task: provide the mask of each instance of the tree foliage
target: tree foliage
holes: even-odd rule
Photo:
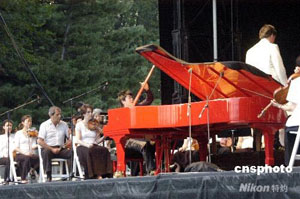
[[[70,116],[72,111],[69,103],[63,104],[63,101],[96,88],[104,81],[109,81],[108,87],[89,94],[73,101],[73,104],[82,101],[105,110],[119,106],[116,100],[117,94],[120,90],[130,88],[136,93],[140,86],[138,82],[143,81],[150,69],[151,65],[147,60],[135,53],[135,48],[145,44],[158,42],[158,13],[156,0],[86,0],[52,1],[30,0],[5,0],[0,2],[0,11],[24,59],[38,79],[52,101],[63,109],[64,116]],[[3,21],[1,21],[0,36],[0,113],[15,107],[28,101],[38,95],[42,97],[43,95],[21,61],[14,48],[10,38],[5,31]],[[47,118],[47,111],[50,104],[44,96],[42,103],[29,105],[11,113],[12,117],[16,122],[20,120],[21,115],[28,114],[32,115],[35,123],[38,124]],[[159,99],[159,71],[155,71],[150,83],[156,98]]]

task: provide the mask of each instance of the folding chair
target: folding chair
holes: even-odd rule
[[[288,133],[295,134],[296,134],[296,138],[294,144],[292,152],[290,159],[289,164],[288,166],[292,168],[294,165],[295,160],[300,160],[300,154],[297,154],[298,149],[300,141],[300,129],[299,127],[298,131],[291,131]]]
[[[10,160],[10,179],[14,181],[14,182],[18,182],[18,178],[16,172],[16,166],[14,165],[18,164],[14,161],[13,151],[12,150],[8,150],[10,151],[9,154],[10,158],[9,156]]]
[[[54,174],[53,171],[53,167],[52,168],[52,179],[57,178],[65,178],[69,177],[69,169],[67,161],[67,159],[57,158],[53,158],[51,161],[53,166],[53,164],[55,162],[57,162],[59,165],[59,174]],[[46,182],[46,177],[45,172],[43,166],[43,160],[41,152],[41,147],[42,146],[38,145],[38,151],[40,163],[40,171],[39,182]],[[65,164],[66,172],[66,174],[63,174],[63,164]]]
[[[79,176],[82,180],[84,177],[84,176],[81,166],[77,153],[77,149],[76,151],[77,148],[74,137],[73,139],[72,145],[73,151],[73,172],[75,176],[76,172],[76,168],[77,168],[79,173]]]

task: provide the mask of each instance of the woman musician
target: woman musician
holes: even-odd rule
[[[107,148],[98,145],[97,138],[101,135],[101,130],[100,126],[95,128],[89,129],[89,121],[91,121],[93,108],[89,104],[84,104],[80,109],[80,111],[83,116],[83,120],[77,123],[75,130],[76,142],[79,146],[77,148],[77,152],[81,165],[83,165],[85,174],[85,179],[91,179],[95,178],[100,179],[103,177],[112,175],[112,164],[109,152]]]
[[[20,124],[21,130],[17,131],[15,137],[15,146],[16,156],[15,160],[18,164],[20,166],[21,176],[22,183],[26,183],[28,182],[26,177],[31,170],[31,174],[32,178],[34,176],[33,171],[31,168],[37,171],[38,171],[39,165],[39,158],[37,154],[35,152],[37,148],[37,134],[38,134],[37,130],[31,128],[32,124],[32,117],[29,115],[25,115],[21,118],[21,122]]]
[[[293,147],[296,135],[290,133],[290,131],[298,131],[300,120],[300,78],[296,77],[298,78],[293,78],[290,83],[290,84],[286,98],[287,103],[283,104],[279,104],[274,99],[272,102],[273,106],[277,107],[285,111],[291,112],[291,114],[287,120],[286,123],[284,138],[285,148],[285,165],[288,166]],[[299,74],[300,72],[300,56],[298,56],[296,60],[296,66],[294,70],[295,74]]]

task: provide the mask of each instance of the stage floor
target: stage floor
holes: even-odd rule
[[[6,185],[0,186],[0,198],[12,198],[16,199],[37,198],[105,198],[172,198],[184,199],[205,198],[226,198],[230,199],[237,198],[283,198],[300,198],[300,167],[295,167],[292,173],[266,173],[258,175],[254,173],[241,174],[233,171],[217,172],[176,173],[160,174],[156,176],[134,177],[111,179],[76,181],[65,181],[45,183],[40,183],[21,185]]]

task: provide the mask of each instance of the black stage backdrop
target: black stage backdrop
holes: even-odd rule
[[[300,0],[217,0],[218,61],[244,61],[245,57],[246,51],[258,41],[258,32],[261,26],[265,24],[272,24],[277,28],[278,34],[276,42],[279,46],[288,76],[292,74],[295,64],[295,59],[300,53],[300,47],[299,43],[300,37],[300,23],[298,22],[300,17]],[[160,45],[169,52],[175,56],[189,62],[208,62],[213,61],[213,28],[212,5],[212,0],[159,0],[159,17],[160,39]],[[178,102],[187,102],[186,91],[182,89],[167,76],[162,73],[162,86],[161,90],[162,94],[162,104],[170,104]],[[174,91],[178,93],[180,99],[175,99]]]

